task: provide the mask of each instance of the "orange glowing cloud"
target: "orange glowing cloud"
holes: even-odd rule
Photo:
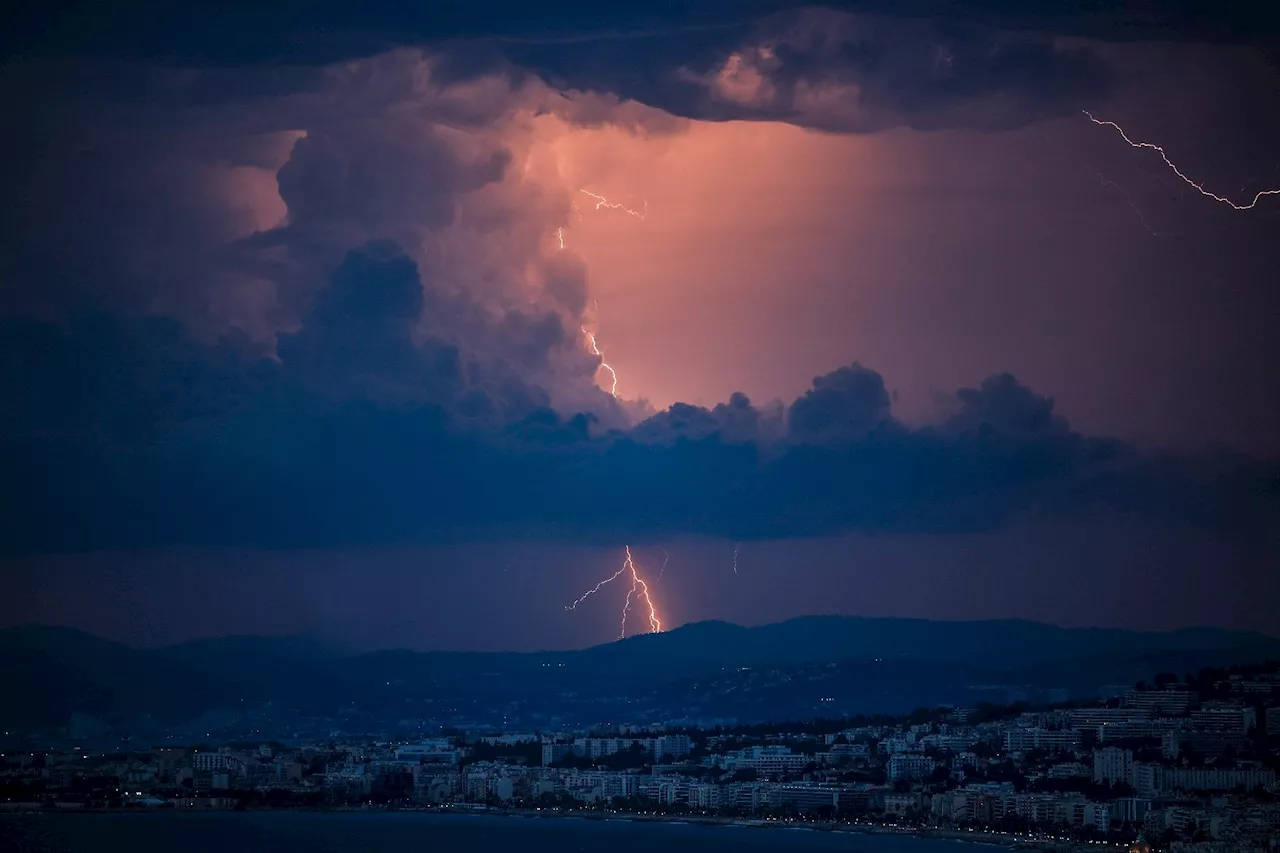
[[[647,215],[642,219],[619,210],[595,209],[591,197],[575,212],[571,206],[548,236],[586,263],[592,299],[598,304],[591,328],[621,378],[620,391],[627,398],[644,397],[660,408],[678,400],[716,402],[741,389],[757,397],[790,396],[806,387],[815,371],[813,352],[770,357],[767,364],[748,358],[757,344],[787,333],[775,321],[812,310],[794,291],[795,271],[814,268],[813,244],[829,241],[840,225],[854,224],[872,209],[858,201],[868,187],[882,182],[872,164],[886,164],[884,144],[870,137],[833,137],[775,123],[691,123],[656,134],[615,126],[575,127],[555,117],[544,117],[524,168],[567,191],[583,188]],[[599,379],[607,391],[613,378],[604,372]]]

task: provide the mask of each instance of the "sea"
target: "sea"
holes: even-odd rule
[[[229,853],[377,853],[384,850],[399,853],[488,853],[709,853],[793,851],[844,851],[848,853],[982,853],[1000,847],[963,841],[797,829],[588,819],[389,812],[356,813],[342,812],[158,812],[154,813],[42,814],[0,816],[0,850],[22,853],[152,853]]]

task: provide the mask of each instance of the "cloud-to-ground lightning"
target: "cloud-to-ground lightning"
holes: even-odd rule
[[[617,387],[618,379],[616,371],[605,361],[599,348],[594,334],[582,326],[582,331],[585,335],[592,353],[601,359],[600,366],[609,372],[611,377],[611,387],[610,392],[613,397],[617,398]]]
[[[1195,181],[1181,171],[1177,165],[1171,160],[1162,146],[1152,143],[1132,140],[1120,125],[1112,121],[1098,119],[1087,111],[1082,111],[1087,118],[1095,124],[1112,128],[1117,131],[1123,140],[1132,147],[1156,151],[1169,169],[1185,183],[1193,188],[1202,195],[1236,210],[1248,210],[1256,207],[1263,197],[1273,195],[1280,195],[1280,188],[1259,191],[1249,203],[1240,203],[1214,193],[1204,188],[1203,184]]]
[[[664,558],[662,565],[658,574],[653,581],[657,582],[661,579],[670,560],[670,554],[663,547],[658,549],[663,554]]]
[[[740,543],[735,543],[733,555],[733,571],[735,575],[738,575],[738,561],[740,549]]]
[[[621,613],[621,623],[619,639],[626,638],[627,618],[632,605],[633,598],[644,602],[648,609],[648,619],[651,633],[661,632],[662,627],[656,606],[651,596],[648,584],[640,575],[629,546],[624,546],[625,556],[623,566],[611,576],[601,581],[594,587],[586,592],[571,604],[565,610],[575,610],[579,604],[606,585],[627,573],[631,575],[631,585],[628,589]]]

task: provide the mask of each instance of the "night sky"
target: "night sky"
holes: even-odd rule
[[[1243,3],[1022,2],[791,5],[778,2],[448,3],[221,2],[215,11],[132,0],[42,6],[3,26],[0,246],[0,624],[63,624],[143,646],[235,633],[317,635],[353,647],[520,649],[579,647],[616,638],[629,575],[566,612],[580,594],[619,570],[628,544],[666,628],[712,617],[751,625],[814,612],[951,619],[1002,618],[1151,629],[1210,624],[1280,633],[1280,199],[1280,169],[1280,25]],[[1085,112],[1163,150],[1188,179]]]

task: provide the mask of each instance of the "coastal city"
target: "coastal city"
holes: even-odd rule
[[[127,744],[106,752],[81,747],[4,754],[0,775],[0,808],[11,811],[135,809],[401,808],[774,825],[781,822],[818,828],[971,837],[1057,850],[1078,847],[1213,853],[1259,853],[1280,849],[1280,664],[1162,675],[1103,702],[1031,708],[1024,705],[925,709],[900,718],[866,717],[787,724],[602,726],[583,732],[508,732],[443,729],[438,736],[410,739],[335,731],[314,742],[238,738],[180,747]]]
[[[0,270],[0,853],[1096,853],[1280,853],[1280,0],[632,0],[534,3],[517,0],[53,0],[19,3],[0,31],[4,204]]]

